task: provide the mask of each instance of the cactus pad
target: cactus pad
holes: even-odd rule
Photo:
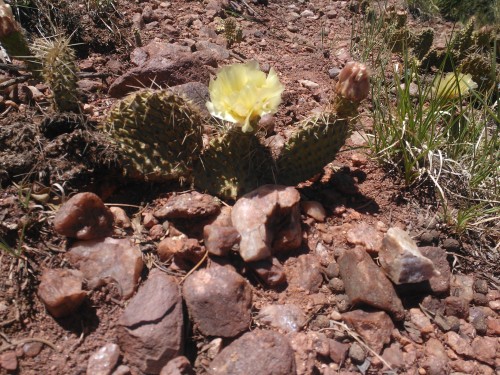
[[[278,183],[288,185],[295,185],[308,179],[323,171],[323,168],[334,159],[338,151],[344,144],[349,133],[348,119],[338,119],[334,113],[320,113],[305,120],[299,126],[299,130],[291,136],[286,143],[280,155],[277,160],[278,176]]]
[[[149,181],[160,182],[180,178],[189,175],[192,168],[192,161],[202,150],[202,121],[200,116],[189,101],[167,90],[142,90],[133,93],[116,103],[110,112],[106,121],[106,125],[110,134],[117,146],[123,153],[125,161],[125,171],[128,176],[134,178],[143,178]]]

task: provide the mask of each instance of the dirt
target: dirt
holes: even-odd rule
[[[67,318],[55,319],[48,314],[36,294],[40,271],[45,268],[69,267],[63,255],[69,242],[54,231],[51,219],[61,202],[75,192],[94,191],[107,203],[123,207],[130,217],[141,217],[142,210],[152,211],[170,192],[188,190],[189,186],[148,184],[127,180],[120,175],[120,156],[105,141],[98,125],[115,100],[107,96],[107,90],[116,77],[131,67],[130,54],[137,42],[132,27],[134,14],[160,10],[168,15],[163,20],[147,22],[139,32],[143,46],[154,40],[191,46],[194,41],[210,39],[225,47],[224,35],[216,35],[212,9],[218,1],[193,1],[183,0],[146,2],[121,0],[100,14],[86,12],[82,3],[61,0],[37,19],[42,20],[51,12],[68,32],[75,31],[74,40],[79,68],[102,85],[99,89],[84,92],[82,99],[87,108],[85,116],[60,116],[51,109],[46,85],[34,79],[5,88],[0,93],[0,149],[4,158],[0,162],[0,239],[19,254],[13,256],[5,251],[0,252],[0,353],[13,350],[18,354],[18,369],[10,373],[0,367],[0,374],[86,374],[88,357],[106,343],[116,341],[116,323],[124,306],[116,289],[109,285],[90,292],[87,300],[77,313]],[[329,77],[328,69],[341,67],[353,58],[350,54],[352,21],[359,16],[356,7],[347,2],[323,0],[305,1],[272,0],[268,1],[231,1],[245,39],[229,47],[232,54],[225,64],[251,59],[275,69],[286,88],[281,107],[275,116],[276,134],[289,134],[297,122],[313,110],[324,109],[333,92],[334,80]],[[313,251],[318,242],[333,242],[338,249],[350,248],[339,228],[346,224],[361,222],[406,228],[415,235],[430,231],[430,227],[438,229],[435,245],[450,237],[445,224],[433,225],[438,206],[430,189],[407,190],[397,179],[373,160],[366,148],[360,148],[357,131],[323,175],[301,186],[302,197],[321,202],[328,211],[327,222],[321,228],[311,219],[303,216],[304,243],[300,250],[283,260],[286,267],[293,265],[298,255]],[[308,312],[309,324],[305,331],[317,330],[318,316],[329,317],[336,307],[325,291],[312,296],[297,290],[273,290],[265,287],[249,274],[254,290],[254,311],[271,301],[296,303]],[[461,249],[448,255],[454,273],[463,272],[488,281],[490,289],[498,288],[498,264],[470,255],[477,242],[460,237]],[[185,351],[194,366],[205,354],[196,350],[211,340],[196,333],[188,332]],[[148,268],[158,267],[154,249],[159,241],[143,231],[138,238]],[[426,20],[410,18],[411,23],[420,27],[431,26],[442,31],[451,30],[453,25],[434,19]],[[21,21],[31,35],[37,34],[37,23],[30,9],[22,11]],[[357,127],[362,135],[370,130],[369,103],[363,105]],[[44,344],[39,354],[29,357],[23,354],[22,347],[27,338]],[[23,97],[26,85],[36,85],[46,98],[37,102]],[[0,67],[0,82],[23,73]],[[295,12],[299,14],[311,9],[313,17],[300,17],[292,22],[297,29],[286,29]],[[318,84],[318,88],[303,87],[297,80],[309,80]],[[354,166],[359,154],[367,155],[366,164]],[[344,369],[359,372],[358,367],[348,363]],[[418,306],[418,301],[407,301],[405,308]],[[368,373],[381,373],[381,368],[371,368]],[[318,360],[318,369],[329,361]],[[197,366],[196,373],[204,373],[203,367]],[[185,274],[171,271],[180,278]],[[9,98],[15,104],[7,106]],[[147,279],[148,269],[142,276]]]

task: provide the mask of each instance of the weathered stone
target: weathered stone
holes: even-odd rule
[[[489,316],[486,320],[487,328],[487,335],[492,336],[499,336],[500,334],[500,318],[490,317]]]
[[[272,327],[280,329],[287,333],[288,332],[296,332],[300,331],[307,321],[307,318],[299,306],[292,304],[286,304],[284,305],[268,305],[261,309],[257,316],[257,320],[264,324],[270,325]]]
[[[354,363],[360,365],[358,364],[362,364],[365,361],[366,357],[366,353],[364,349],[359,343],[355,342],[353,342],[350,347],[348,352],[349,356]]]
[[[339,278],[333,278],[329,281],[328,285],[331,290],[335,293],[343,293],[345,290],[344,282]]]
[[[469,316],[469,305],[468,301],[460,297],[450,296],[445,298],[445,309],[446,315],[450,316],[454,316],[465,319]]]
[[[270,287],[274,287],[282,285],[287,282],[287,278],[284,270],[282,264],[274,257],[270,259],[264,259],[259,261],[247,263],[247,265],[253,269],[261,281],[266,285]]]
[[[88,363],[87,370],[87,375],[110,375],[117,364],[120,356],[120,350],[117,344],[109,343],[102,347],[90,356]]]
[[[113,375],[132,375],[132,373],[130,367],[125,365],[119,365],[116,369],[112,374]]]
[[[176,265],[183,269],[190,269],[202,259],[205,253],[205,248],[199,244],[198,240],[184,237],[185,236],[179,236],[177,237],[167,237],[160,242],[157,249],[158,255],[161,261],[174,260]]]
[[[139,278],[143,268],[142,254],[138,246],[134,245],[128,238],[120,239],[107,238],[103,240],[81,241],[75,242],[66,255],[71,265],[79,269],[83,274],[90,288],[95,288],[109,282],[116,282],[119,287],[120,293],[124,299],[130,298],[136,289],[139,281]]]
[[[472,342],[472,356],[478,360],[493,366],[495,365],[495,358],[497,357],[497,353],[499,345],[497,338],[487,337],[476,337]]]
[[[105,237],[111,233],[114,219],[112,212],[107,208],[99,197],[93,193],[87,192],[76,194],[61,206],[57,212],[54,219],[54,226],[56,231],[60,234],[71,238],[75,238],[81,240],[90,240]]]
[[[249,262],[268,258],[275,253],[284,252],[297,248],[302,243],[302,236],[299,205],[300,195],[296,188],[277,185],[264,185],[240,198],[233,207],[231,215],[233,225],[241,235],[240,247],[239,252],[244,261]]]
[[[460,373],[456,375],[467,374],[478,374],[477,362],[476,361],[457,359],[458,360],[451,361],[450,364],[450,368],[454,371]]]
[[[488,292],[488,284],[486,280],[482,279],[476,279],[473,284],[473,290],[478,293],[487,294]]]
[[[317,353],[315,349],[315,337],[308,333],[302,332],[294,332],[287,335],[291,347],[294,353],[295,358],[296,370],[297,375],[313,374],[317,357]]]
[[[194,52],[180,51],[174,56],[162,56],[155,54],[151,56],[142,57],[137,57],[137,62],[141,62],[140,66],[130,69],[126,73],[119,77],[112,83],[108,92],[110,96],[117,98],[121,97],[134,90],[137,86],[149,87],[153,83],[159,86],[174,86],[190,82],[200,82],[207,85],[210,76],[207,66],[217,68],[217,60],[215,54],[209,50],[205,50]]]
[[[377,253],[381,250],[382,244],[383,234],[372,226],[364,222],[356,224],[347,232],[346,238],[348,242],[354,245],[359,245],[369,252],[373,253]]]
[[[125,229],[128,229],[132,227],[131,221],[124,210],[120,207],[113,206],[109,208],[113,215],[114,219],[114,223],[117,227]]]
[[[395,227],[389,229],[384,237],[382,246],[379,253],[379,258],[381,265],[385,272],[395,284],[416,283],[428,280],[434,276],[440,276],[431,260],[423,256],[420,252],[416,244],[406,232],[401,229]]]
[[[40,278],[40,284],[38,290],[38,295],[46,307],[50,314],[56,318],[60,318],[70,315],[78,309],[86,297],[86,292],[82,290],[83,276],[82,272],[76,270],[64,269],[45,269]]]
[[[467,275],[457,274],[451,275],[450,284],[450,296],[461,297],[469,303],[473,300],[473,292],[474,294],[473,288],[474,280],[473,276]]]
[[[355,310],[342,314],[342,317],[345,322],[354,328],[354,329],[376,353],[380,353],[384,345],[389,343],[394,325],[390,317],[384,312],[376,312],[370,313],[360,310]]]
[[[344,343],[342,343],[332,339],[330,339],[329,342],[330,347],[330,351],[329,355],[332,360],[336,363],[340,364],[344,362],[346,358],[348,350],[349,350],[349,345]]]
[[[322,270],[320,262],[315,254],[303,254],[298,257],[296,262],[288,274],[288,278],[289,284],[311,293],[317,293],[323,281]]]
[[[296,374],[296,369],[294,355],[293,351],[286,337],[281,334],[270,331],[255,330],[247,333],[229,345],[218,355],[217,355],[209,366],[208,373],[212,375],[246,375],[250,374],[269,375],[292,375]]]
[[[427,375],[441,375],[449,373],[449,360],[445,350],[443,346],[440,341],[434,338],[430,338],[425,344],[424,355],[425,355],[421,362],[423,368],[426,372]]]
[[[163,206],[154,212],[154,216],[159,219],[193,219],[216,215],[220,212],[220,203],[212,196],[194,191],[186,193],[172,196]]]
[[[169,361],[166,366],[161,369],[160,375],[195,375],[195,373],[191,366],[190,362],[187,358],[183,356],[179,356]]]
[[[303,201],[301,204],[302,211],[308,216],[313,218],[314,219],[319,222],[324,222],[326,217],[326,212],[323,206],[320,202],[314,201]]]
[[[38,342],[29,342],[23,345],[23,351],[25,356],[27,357],[31,357],[31,358],[35,357],[40,353],[43,348],[44,343]]]
[[[431,333],[434,331],[434,327],[430,320],[420,309],[416,308],[413,308],[409,310],[410,316],[410,320],[420,332],[422,335],[426,335]]]
[[[224,267],[215,267],[197,271],[186,279],[183,286],[183,294],[191,318],[199,330],[206,336],[233,337],[247,330],[251,320],[252,291],[247,281],[237,273]]]
[[[400,320],[404,318],[404,310],[401,302],[390,282],[368,254],[362,248],[355,248],[345,252],[339,259],[340,274],[344,283],[346,292],[352,304],[367,304],[381,309],[387,311],[393,315],[395,319]]]
[[[448,346],[452,348],[456,353],[460,355],[464,355],[469,357],[472,356],[472,348],[469,342],[465,339],[455,332],[450,331],[445,334],[446,342]]]
[[[340,272],[338,263],[334,262],[330,262],[325,270],[325,272],[326,276],[330,279],[339,277]]]
[[[446,251],[441,248],[437,247],[420,247],[419,249],[423,256],[430,259],[439,273],[439,275],[435,275],[431,277],[428,281],[430,289],[429,291],[435,294],[441,294],[448,293],[450,289],[450,282],[451,272],[449,263],[447,259]]]
[[[405,363],[403,355],[403,351],[401,349],[401,345],[397,342],[395,342],[385,349],[382,354],[382,358],[394,369],[402,369],[405,367]]]
[[[172,359],[178,356],[183,347],[183,324],[182,301],[178,286],[174,278],[158,270],[152,270],[149,277],[136,294],[125,309],[118,323],[117,335],[119,344],[129,365],[134,367],[143,373],[149,374],[158,373]]]
[[[206,248],[209,253],[218,256],[226,256],[232,248],[239,244],[240,239],[240,235],[234,227],[230,226],[206,225],[203,230],[204,238],[204,243]]]
[[[15,351],[6,351],[1,354],[0,355],[0,368],[2,368],[8,371],[16,371],[18,368],[18,362]]]

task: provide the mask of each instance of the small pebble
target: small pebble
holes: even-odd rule
[[[361,345],[356,342],[354,342],[349,349],[349,357],[351,358],[354,363],[358,364],[363,363],[366,357],[366,354],[364,350],[361,346]]]

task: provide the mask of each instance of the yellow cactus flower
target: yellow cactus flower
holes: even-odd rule
[[[284,90],[284,86],[280,83],[277,75],[273,69],[270,70],[268,75],[259,70],[258,62],[252,61],[242,64],[233,64],[220,69],[215,79],[212,76],[209,86],[210,100],[206,104],[207,108],[212,115],[216,117],[236,124],[242,127],[242,132],[249,132],[253,131],[252,125],[263,115],[276,112],[281,101],[281,95]]]
[[[434,88],[436,95],[440,98],[453,99],[457,98],[461,96],[466,96],[471,89],[475,89],[479,86],[472,80],[472,76],[469,74],[456,73],[452,72],[443,77],[439,78],[435,83]]]

